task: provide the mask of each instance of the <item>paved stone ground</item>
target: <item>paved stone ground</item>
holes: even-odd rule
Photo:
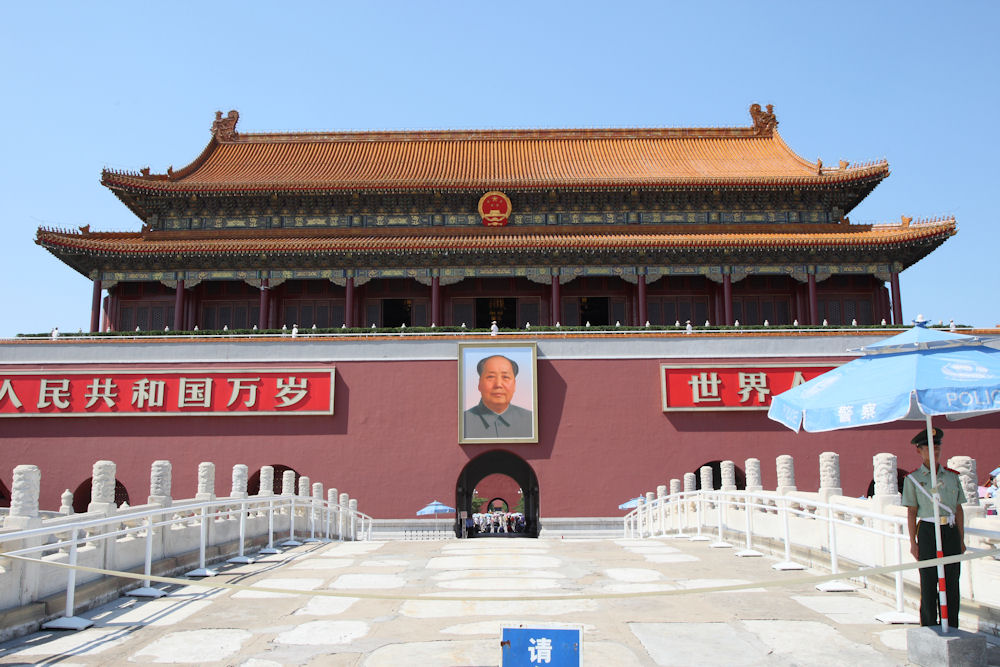
[[[873,616],[893,609],[890,602],[862,591],[823,594],[808,584],[727,592],[601,599],[488,601],[476,597],[599,594],[675,590],[796,578],[806,573],[774,571],[771,558],[736,558],[733,549],[710,548],[707,543],[676,539],[542,539],[410,541],[306,544],[248,565],[228,566],[213,581],[304,591],[359,592],[359,598],[207,588],[185,585],[163,586],[171,595],[154,600],[125,597],[84,614],[95,626],[79,632],[45,631],[0,644],[1,664],[107,665],[164,663],[264,667],[276,665],[358,665],[366,667],[413,665],[498,665],[501,626],[578,624],[584,628],[584,665],[626,667],[641,665],[906,665],[906,627],[880,624]],[[412,600],[364,598],[364,594],[391,594]],[[427,594],[455,599],[426,601]]]

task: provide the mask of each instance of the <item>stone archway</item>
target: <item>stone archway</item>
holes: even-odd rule
[[[524,499],[525,531],[523,535],[537,538],[539,530],[539,492],[538,479],[530,465],[521,457],[504,450],[491,450],[476,457],[467,463],[459,475],[456,484],[455,506],[456,510],[455,532],[457,536],[462,536],[462,520],[459,514],[464,511],[471,517],[473,490],[477,483],[489,475],[498,473],[509,476],[516,481],[522,490]]]

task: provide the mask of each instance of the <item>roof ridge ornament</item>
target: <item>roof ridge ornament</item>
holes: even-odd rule
[[[233,141],[239,136],[235,129],[239,118],[239,113],[235,110],[230,110],[224,119],[221,111],[216,111],[215,118],[211,130],[214,138],[218,141]]]
[[[755,103],[750,106],[750,114],[753,121],[753,128],[755,136],[770,136],[779,124],[773,111],[773,105],[769,103],[766,107],[766,111],[763,111],[760,104]]]

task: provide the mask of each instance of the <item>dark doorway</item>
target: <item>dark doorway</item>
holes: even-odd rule
[[[403,325],[412,326],[413,323],[411,317],[412,305],[412,301],[408,299],[382,299],[382,326],[387,327],[399,327]]]
[[[539,530],[539,490],[537,477],[529,464],[519,456],[503,450],[492,450],[476,457],[465,466],[459,475],[456,484],[456,513],[455,532],[460,538],[463,534],[463,520],[460,512],[466,512],[468,517],[472,517],[473,509],[472,504],[473,492],[479,482],[488,476],[497,473],[509,476],[516,481],[523,495],[525,525],[524,532],[518,534],[527,537],[537,537]]]
[[[500,298],[476,298],[475,303],[475,328],[488,329],[495,320],[499,328],[517,328],[517,298]]]
[[[580,297],[580,323],[584,326],[588,321],[591,325],[598,326],[604,326],[610,324],[609,317],[609,299],[606,297]]]

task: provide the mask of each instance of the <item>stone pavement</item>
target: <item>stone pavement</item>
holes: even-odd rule
[[[797,578],[809,572],[778,572],[769,567],[773,558],[736,558],[733,549],[710,548],[707,543],[676,539],[540,539],[405,541],[306,544],[248,565],[222,566],[222,573],[208,581],[286,589],[287,594],[163,584],[171,595],[155,600],[124,597],[84,614],[95,626],[79,632],[45,631],[0,644],[1,664],[57,664],[61,666],[164,663],[258,667],[277,665],[358,665],[366,667],[398,667],[402,665],[498,665],[500,627],[575,624],[584,627],[583,664],[592,666],[675,665],[906,665],[906,627],[880,624],[874,615],[892,610],[892,602],[861,591],[823,594],[810,585],[680,595],[536,601],[489,601],[476,597],[600,594],[674,590]],[[359,598],[297,594],[291,591],[358,592]],[[364,594],[387,594],[411,599],[364,598]],[[423,600],[428,594],[448,600]]]

